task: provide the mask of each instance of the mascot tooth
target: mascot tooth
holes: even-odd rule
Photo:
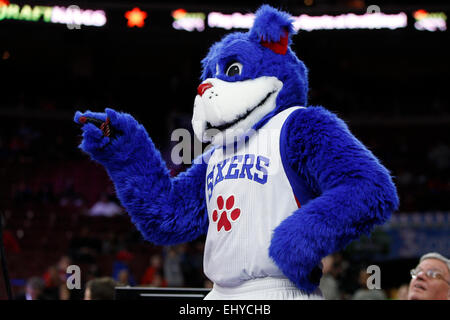
[[[204,272],[215,285],[206,299],[322,299],[318,286],[321,275],[320,260],[327,255],[340,250],[363,234],[370,234],[374,226],[384,223],[398,206],[397,192],[389,172],[363,144],[353,136],[344,121],[323,107],[307,105],[308,85],[307,68],[289,47],[294,33],[291,15],[264,4],[256,13],[253,27],[246,33],[231,33],[212,46],[202,62],[203,70],[194,105],[192,124],[196,135],[202,142],[211,142],[213,146],[186,171],[173,178],[144,127],[130,115],[107,108],[104,112],[76,112],[74,121],[82,123],[83,139],[79,147],[94,160],[103,165],[114,183],[119,199],[146,240],[159,245],[169,245],[191,241],[205,234]],[[89,122],[90,117],[106,122],[101,129]],[[111,126],[115,135],[109,137]]]

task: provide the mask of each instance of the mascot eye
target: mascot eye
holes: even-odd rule
[[[242,64],[238,62],[233,62],[228,68],[226,72],[226,75],[232,77],[230,76],[239,75],[242,73],[242,68],[243,68]]]

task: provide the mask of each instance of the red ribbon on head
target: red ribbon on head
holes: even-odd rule
[[[274,42],[266,41],[261,38],[261,45],[268,48],[274,52],[278,54],[280,54],[285,55],[287,51],[288,45],[288,32],[285,31],[283,36],[282,36],[278,42]]]

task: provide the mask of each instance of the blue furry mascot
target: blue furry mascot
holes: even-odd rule
[[[192,124],[196,135],[202,142],[210,142],[211,147],[186,171],[171,179],[165,164],[144,127],[128,114],[106,109],[105,113],[77,112],[74,121],[82,124],[83,138],[80,148],[105,167],[115,186],[119,199],[146,240],[159,245],[169,245],[191,241],[207,233],[204,257],[204,273],[215,285],[206,299],[322,299],[318,284],[321,276],[320,261],[326,255],[340,250],[363,234],[369,234],[375,225],[384,223],[398,206],[396,190],[389,173],[369,150],[351,134],[345,123],[334,114],[321,107],[307,106],[308,83],[306,67],[289,47],[294,33],[291,16],[264,4],[256,13],[253,27],[246,33],[231,33],[212,46],[203,61],[202,81],[195,99]]]

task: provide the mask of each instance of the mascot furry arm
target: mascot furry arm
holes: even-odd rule
[[[203,61],[202,83],[195,101],[193,121],[194,130],[199,139],[221,146],[228,139],[236,138],[232,133],[252,129],[258,131],[283,111],[293,110],[282,125],[279,143],[279,151],[284,169],[300,207],[286,214],[286,218],[273,227],[267,254],[286,277],[302,290],[312,292],[317,288],[321,273],[317,267],[324,256],[344,248],[349,242],[371,232],[374,225],[384,223],[399,204],[395,187],[388,172],[368,149],[352,135],[343,121],[322,107],[290,108],[296,106],[306,106],[308,87],[306,67],[289,48],[293,31],[292,20],[288,14],[265,5],[257,11],[254,25],[248,33],[232,33],[213,46]],[[105,167],[114,183],[120,200],[145,238],[156,244],[172,244],[190,241],[208,232],[211,217],[208,213],[208,163],[196,160],[190,169],[171,179],[165,164],[143,126],[128,114],[106,109],[105,113],[77,112],[74,119],[78,124],[82,115],[104,121],[108,118],[117,133],[116,138],[106,137],[98,127],[90,123],[83,125],[83,139],[80,148]],[[213,135],[207,132],[211,127],[220,133]]]
[[[115,186],[118,198],[131,216],[133,222],[146,239],[156,244],[172,244],[194,240],[201,235],[206,233],[208,221],[208,217],[205,209],[204,180],[206,169],[206,164],[195,164],[187,171],[174,178],[170,178],[169,172],[160,154],[149,137],[144,127],[137,122],[131,115],[117,112],[107,108],[104,113],[97,113],[88,111],[83,114],[78,111],[75,115],[75,120],[78,124],[80,117],[89,117],[105,121],[107,117],[118,134],[117,138],[113,139],[106,137],[100,129],[91,123],[83,124],[83,138],[80,148],[105,167]]]

